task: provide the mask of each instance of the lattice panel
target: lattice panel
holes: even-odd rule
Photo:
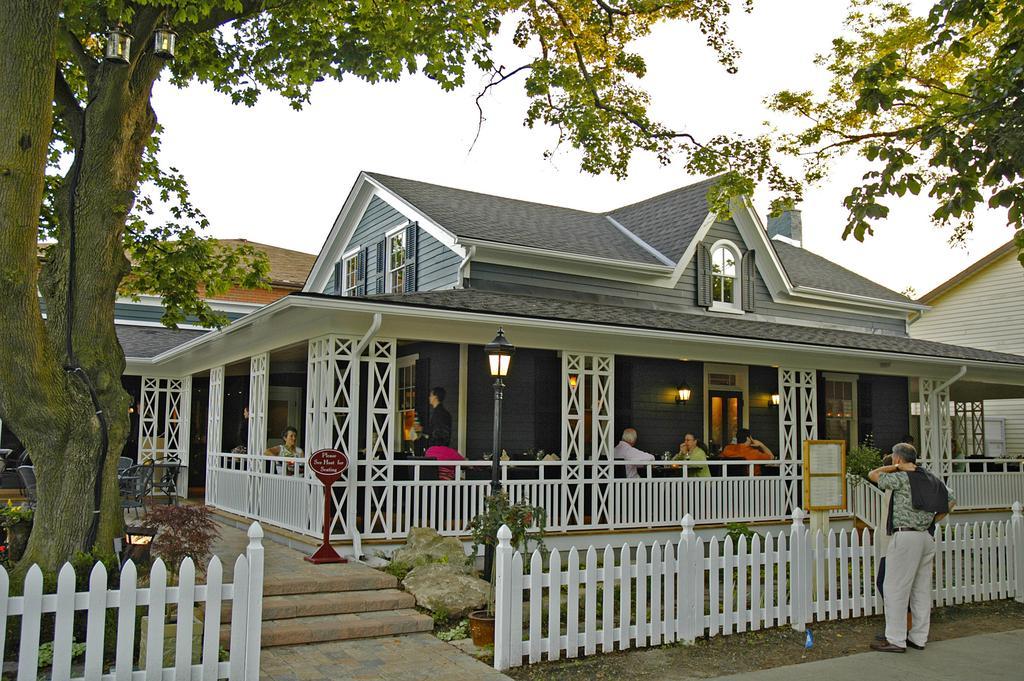
[[[366,458],[363,464],[367,486],[364,493],[363,532],[377,534],[383,532],[389,539],[392,534],[392,513],[393,447],[395,431],[396,359],[396,341],[392,339],[373,339],[364,351],[361,360],[367,367],[367,383],[365,390],[366,439],[365,444]]]
[[[959,458],[984,455],[984,402],[953,402],[953,436],[957,445],[957,454]]]
[[[815,370],[780,367],[778,371],[778,386],[780,398],[779,409],[779,459],[783,462],[781,472],[785,480],[788,503],[787,514],[800,504],[800,481],[796,479],[797,463],[802,459],[802,444],[805,440],[816,439],[818,434],[817,413],[817,379]]]
[[[138,461],[170,459],[178,459],[184,467],[189,464],[189,433],[191,398],[191,376],[182,378],[166,378],[142,377],[142,388],[139,403],[139,426]],[[180,494],[186,494],[187,468],[183,468],[179,475],[178,488]]]
[[[224,365],[210,369],[208,412],[207,454],[221,454],[222,444],[224,396]]]
[[[579,353],[565,351],[562,355],[562,460],[562,493],[563,525],[584,525],[584,487],[591,484],[591,506],[589,513],[592,523],[603,522],[607,519],[612,503],[610,496],[612,487],[606,483],[613,475],[614,423],[614,356]],[[570,377],[574,377],[575,387],[570,383]]]
[[[949,388],[947,386],[940,391],[941,381],[937,379],[920,378],[919,383],[921,442],[920,458],[923,462],[932,466],[939,475],[946,476],[952,472],[952,422],[950,412]]]
[[[263,353],[250,357],[250,372],[249,409],[250,419],[248,433],[247,450],[249,454],[260,455],[265,451],[267,443],[267,417],[269,382],[269,353]]]

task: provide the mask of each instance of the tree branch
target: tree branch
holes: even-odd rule
[[[96,73],[99,67],[99,61],[87,52],[79,39],[69,30],[65,28],[63,32],[63,38],[65,43],[73,54],[78,65],[86,78],[87,84],[91,87],[95,78]]]
[[[67,82],[58,63],[55,72],[55,84],[54,97],[58,110],[58,114],[66,122],[76,148],[80,148],[82,141],[82,133],[84,125],[85,114],[73,91]]]
[[[491,88],[501,84],[506,80],[525,70],[529,70],[533,68],[533,64],[527,64],[519,67],[508,73],[503,72],[504,66],[499,67],[493,71],[491,79],[476,97],[474,101],[479,113],[477,130],[469,149],[471,153],[480,136],[485,118],[483,109],[481,104],[481,100]]]

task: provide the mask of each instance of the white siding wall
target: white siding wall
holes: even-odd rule
[[[928,339],[953,344],[1024,355],[1024,269],[1016,259],[1016,252],[1012,251],[988,267],[975,274],[931,303],[933,308],[908,327],[911,337]],[[986,401],[985,415],[1006,417],[1007,450],[1009,454],[1024,454],[1024,400]]]

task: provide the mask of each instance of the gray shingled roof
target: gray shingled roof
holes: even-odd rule
[[[814,253],[778,240],[772,240],[772,244],[791,282],[796,286],[803,286],[869,297],[896,302],[907,303],[911,301],[904,296],[845,268]]]
[[[618,230],[601,214],[501,197],[373,173],[366,174],[411,204],[438,224],[460,237],[645,264],[663,264],[650,253]]]
[[[706,194],[717,178],[710,178],[612,211],[607,214],[661,253],[674,261],[678,261],[682,256],[708,214]]]
[[[129,358],[151,358],[200,336],[208,332],[201,330],[171,329],[163,327],[143,326],[135,326],[116,324],[116,330],[118,339],[124,351],[125,356]]]
[[[754,321],[730,316],[714,316],[607,305],[506,293],[498,293],[468,289],[449,290],[355,299],[369,303],[382,302],[519,317],[537,318],[635,328],[651,329],[736,338],[745,338],[777,342],[906,354],[918,356],[1015,364],[1024,366],[1024,356],[951,345],[907,337]],[[302,293],[293,295],[322,297],[318,294]]]

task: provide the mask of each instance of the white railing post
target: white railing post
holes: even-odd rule
[[[802,522],[807,514],[797,506],[792,515],[793,519],[790,532],[790,591],[791,625],[794,630],[801,631],[805,630],[809,608],[811,584],[810,579],[810,559],[807,532]]]
[[[1022,515],[1022,506],[1020,501],[1015,501],[1012,505],[1011,532],[1011,548],[1013,556],[1013,564],[1015,587],[1015,600],[1024,604],[1024,515]]]
[[[260,674],[260,660],[264,564],[263,531],[258,522],[253,522],[247,533],[250,542],[246,549],[246,557],[248,564],[248,599],[245,652],[245,681],[258,681]]]
[[[498,544],[495,553],[495,569],[493,586],[495,594],[495,612],[494,668],[499,671],[507,670],[510,666],[509,656],[511,643],[510,635],[511,625],[510,615],[512,597],[522,599],[522,594],[511,594],[511,578],[513,550],[511,543],[512,534],[507,525],[502,525],[497,534]]]
[[[697,604],[695,596],[695,588],[696,580],[703,580],[703,555],[697,556],[698,545],[694,529],[695,522],[688,512],[682,519],[682,529],[680,537],[677,568],[679,572],[677,582],[678,586],[677,605],[678,610],[677,629],[679,640],[688,644],[694,643],[698,630],[698,623],[703,613],[703,602]]]

